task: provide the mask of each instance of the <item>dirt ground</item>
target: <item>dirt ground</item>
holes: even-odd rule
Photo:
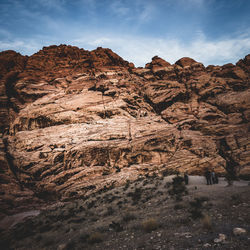
[[[172,183],[172,177],[143,177],[132,183],[129,182],[124,186],[102,191],[84,199],[67,202],[58,202],[42,208],[38,211],[31,211],[4,218],[0,223],[0,241],[1,249],[115,249],[225,249],[249,249],[250,243],[250,186],[247,181],[236,181],[229,187],[223,178],[219,178],[219,184],[206,185],[204,177],[194,176],[189,177],[189,183],[186,187],[182,184],[176,187]],[[236,228],[242,228],[247,231],[239,235],[232,232]]]

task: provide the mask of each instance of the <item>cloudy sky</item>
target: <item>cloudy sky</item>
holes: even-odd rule
[[[250,52],[250,0],[245,0],[0,0],[0,51],[11,49],[26,55],[30,55],[38,51],[44,46],[55,44],[68,44],[77,46],[88,50],[92,50],[99,46],[111,49],[128,61],[134,62],[136,66],[144,66],[153,56],[157,55],[172,63],[184,56],[191,57],[207,65],[211,64],[220,65],[230,62],[236,62]]]

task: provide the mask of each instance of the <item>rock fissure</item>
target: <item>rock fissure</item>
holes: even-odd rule
[[[14,164],[14,160],[13,156],[9,153],[8,148],[8,141],[5,137],[3,140],[4,147],[3,151],[4,150],[5,157],[8,167],[8,168],[12,175],[15,179],[19,185],[20,189],[23,190],[23,185],[19,178],[18,177],[18,173],[23,172],[25,173],[26,172],[20,169]]]

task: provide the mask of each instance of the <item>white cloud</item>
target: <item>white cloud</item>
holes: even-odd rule
[[[209,41],[200,31],[198,37],[188,44],[176,39],[162,39],[131,36],[112,34],[105,34],[95,33],[88,34],[86,33],[79,35],[77,39],[56,40],[52,40],[47,37],[38,37],[32,40],[14,40],[7,42],[0,41],[0,50],[12,49],[25,54],[31,54],[36,52],[44,46],[52,44],[57,44],[66,43],[90,50],[100,46],[111,49],[126,60],[135,63],[136,66],[143,66],[150,61],[153,56],[157,55],[169,62],[172,63],[185,56],[190,57],[206,65],[213,64],[220,65],[231,62],[235,63],[240,59],[250,52],[250,35],[239,36],[238,38],[226,38],[216,41]]]
[[[140,12],[139,17],[139,21],[144,22],[148,21],[152,18],[154,10],[155,7],[153,5],[149,4],[147,5],[145,5],[143,6],[141,11]]]
[[[129,21],[133,20],[138,27],[143,24],[151,20],[154,14],[155,6],[156,3],[151,2],[153,1],[148,1],[136,0],[131,4],[129,4],[122,0],[116,0],[114,1],[109,1],[111,2],[110,7],[111,11],[116,15],[120,17],[125,21]]]
[[[0,41],[0,51],[7,50],[14,50],[17,52],[19,52],[25,55],[29,55],[34,53],[41,49],[41,45],[39,42],[35,41],[16,40],[15,40],[11,41]]]
[[[38,4],[39,3],[43,6],[50,9],[55,9],[60,11],[63,10],[63,6],[65,2],[65,0],[38,0]]]
[[[113,42],[112,41],[110,38],[105,37],[101,37],[94,40],[86,41],[84,42],[88,44],[91,46],[100,46],[100,44],[103,46],[107,45]]]
[[[111,6],[111,9],[116,15],[121,16],[125,16],[129,14],[130,9],[123,4],[122,1],[117,1],[119,0],[112,2],[110,6]]]
[[[72,43],[80,47],[88,46],[87,47],[93,49],[95,48],[91,46],[96,46],[109,47],[125,59],[134,63],[138,66],[143,66],[150,61],[153,56],[157,55],[172,63],[185,56],[190,57],[206,65],[213,64],[222,64],[230,62],[234,63],[236,62],[250,52],[250,36],[244,36],[236,38],[226,38],[216,41],[209,41],[201,31],[200,32],[196,39],[187,45],[182,41],[175,39],[161,39],[140,37],[128,36],[101,36],[98,38],[90,36],[86,36],[82,39],[72,41]]]

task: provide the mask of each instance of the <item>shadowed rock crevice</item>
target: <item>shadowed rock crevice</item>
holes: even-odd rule
[[[14,159],[12,155],[8,152],[8,142],[6,138],[4,140],[3,138],[4,149],[5,157],[8,164],[9,171],[10,171],[15,179],[18,183],[21,190],[23,190],[23,186],[21,182],[18,177],[18,172],[21,172],[18,167],[16,167],[14,163]]]

